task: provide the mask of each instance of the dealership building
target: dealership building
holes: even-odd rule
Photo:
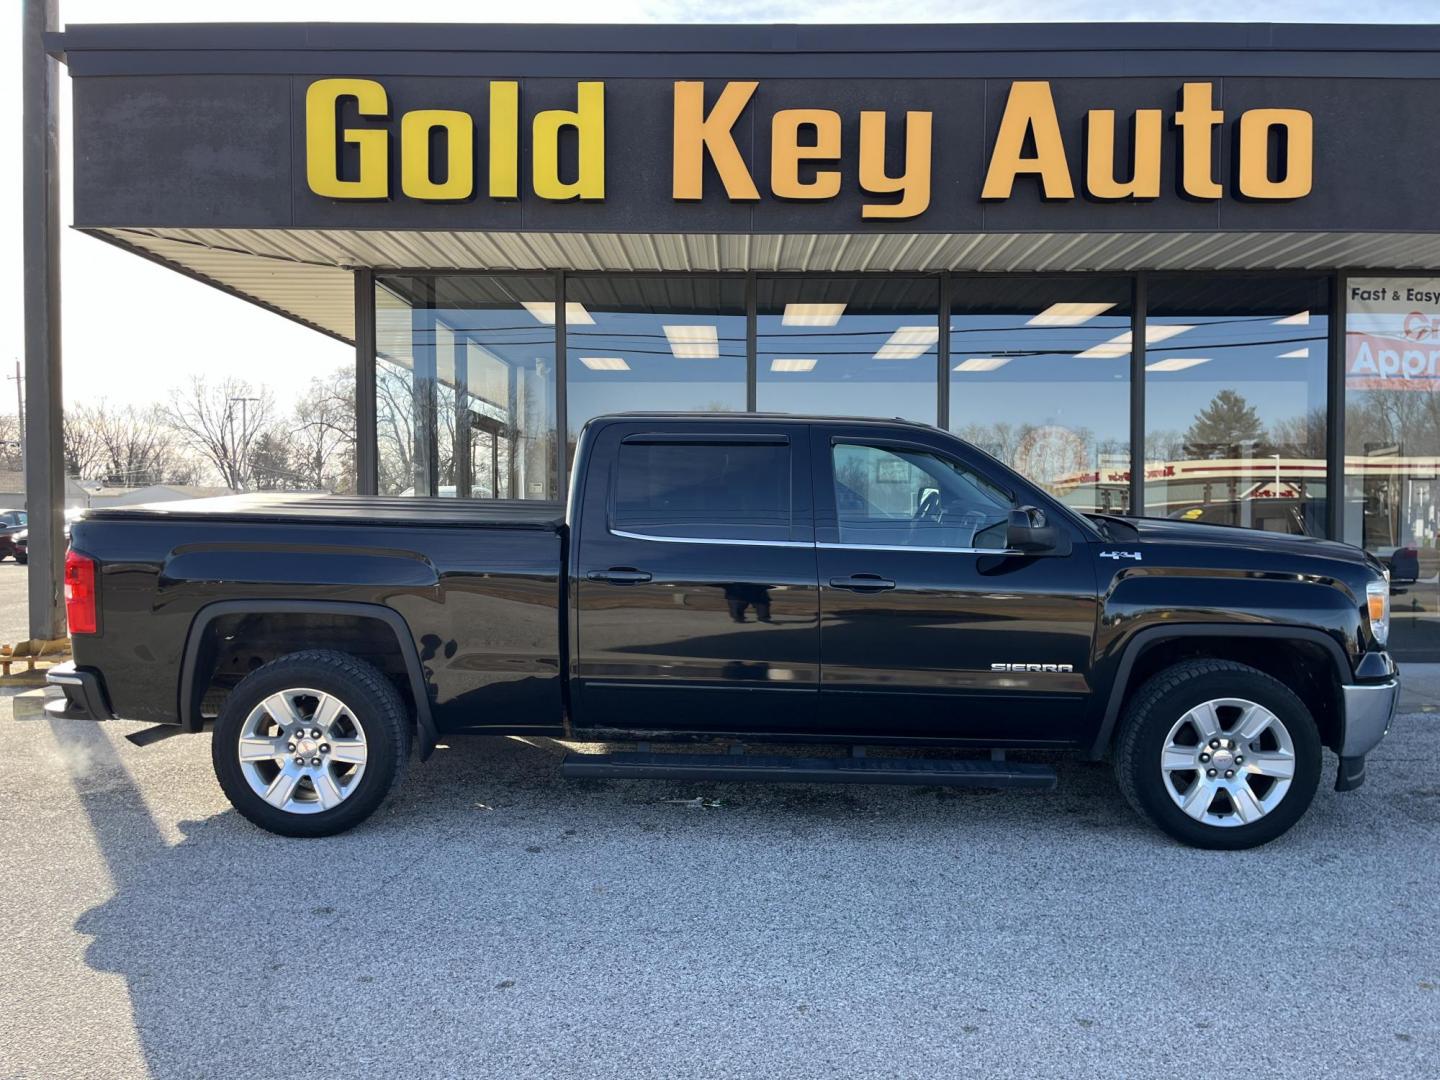
[[[1440,369],[1440,27],[1259,25],[599,26],[243,25],[74,26],[45,40],[73,78],[74,227],[355,346],[357,491],[425,498],[561,499],[577,433],[588,418],[621,409],[718,410],[897,416],[939,425],[979,445],[1075,506],[1339,538],[1378,553],[1393,569],[1395,650],[1402,659],[1440,659]]]

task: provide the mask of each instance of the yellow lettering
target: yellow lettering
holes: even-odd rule
[[[468,113],[443,110],[416,110],[403,115],[401,125],[401,188],[405,195],[415,199],[436,201],[468,199],[474,192],[474,178],[473,120]],[[438,182],[432,180],[431,132],[438,129],[446,132],[446,155],[445,180]]]
[[[886,115],[879,111],[862,111],[860,118],[859,157],[859,178],[861,189],[871,194],[902,194],[899,203],[865,203],[862,209],[862,218],[881,219],[902,219],[917,216],[929,207],[931,195],[932,115],[929,111],[906,112],[905,157],[904,171],[897,177],[890,177],[885,170]]]
[[[1049,82],[1039,81],[1016,81],[1011,87],[982,190],[982,199],[1006,199],[1010,197],[1016,177],[1022,175],[1038,175],[1045,199],[1072,199],[1074,191]],[[1023,155],[1027,133],[1033,138],[1036,153],[1033,157]]]
[[[537,113],[533,121],[532,180],[536,195],[544,199],[561,201],[578,198],[586,201],[603,200],[605,196],[605,123],[603,82],[582,82],[577,85],[577,110],[548,110]],[[559,175],[559,132],[566,127],[576,128],[578,138],[578,159],[577,178],[572,182],[563,182]]]
[[[771,190],[777,197],[793,199],[821,199],[832,198],[839,193],[841,185],[840,172],[832,170],[817,170],[813,181],[802,181],[798,172],[802,161],[832,161],[840,158],[841,136],[840,118],[837,112],[815,109],[780,110],[772,117]],[[816,138],[814,144],[802,145],[799,140],[800,128],[811,125],[815,130]]]
[[[1133,199],[1154,199],[1160,195],[1162,118],[1161,110],[1144,109],[1136,111],[1133,133],[1132,158],[1129,182],[1118,181],[1115,176],[1116,114],[1114,110],[1090,110],[1087,116],[1087,191],[1093,197],[1106,200]]]
[[[354,99],[360,117],[382,118],[388,116],[388,100],[384,88],[373,80],[336,78],[315,81],[306,90],[306,142],[308,187],[317,195],[337,199],[383,199],[388,197],[388,132],[378,128],[348,128],[338,131],[338,112],[341,101]],[[359,174],[356,180],[341,180],[339,174],[340,140],[359,147]]]
[[[519,159],[519,110],[518,99],[519,83],[511,81],[497,81],[490,84],[489,111],[489,196],[498,199],[514,199],[519,197],[518,163]]]
[[[728,82],[708,116],[704,109],[704,84],[700,82],[676,82],[674,88],[672,198],[679,200],[700,200],[703,195],[703,162],[708,153],[731,200],[758,200],[760,195],[734,141],[733,128],[758,86],[757,82]]]
[[[1224,113],[1212,108],[1213,85],[1209,83],[1185,83],[1182,88],[1181,105],[1174,119],[1175,126],[1182,132],[1181,149],[1181,188],[1184,193],[1194,198],[1212,200],[1222,197],[1222,188],[1214,178],[1213,130],[1224,121]]]
[[[1310,113],[1293,109],[1254,109],[1241,114],[1239,126],[1239,168],[1238,185],[1241,195],[1252,199],[1279,200],[1300,198],[1309,194],[1312,187],[1313,161],[1313,119]],[[1270,130],[1277,127],[1285,130],[1281,162],[1281,178],[1271,180],[1269,168]]]

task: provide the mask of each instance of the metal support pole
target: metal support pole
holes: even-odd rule
[[[1346,418],[1345,405],[1347,349],[1345,334],[1348,302],[1347,275],[1341,271],[1332,276],[1328,328],[1326,480],[1327,506],[1325,527],[1328,538],[1347,541],[1358,546],[1364,543],[1363,535],[1345,536],[1345,508],[1346,490],[1345,462]]]
[[[58,0],[22,0],[23,160],[23,225],[26,432],[25,443],[26,502],[29,534],[28,604],[30,637],[44,641],[65,635],[65,620],[62,588],[66,541],[64,535],[64,467],[62,429],[60,233],[58,142],[58,63],[46,54],[42,34],[58,27]]]
[[[355,451],[356,493],[360,495],[374,495],[378,493],[378,455],[374,273],[371,269],[362,268],[355,271]]]
[[[746,412],[757,412],[758,396],[758,355],[757,278],[754,271],[747,273],[745,281],[746,329]]]
[[[937,346],[937,426],[944,430],[951,430],[950,371],[950,344],[952,313],[952,276],[947,270],[939,276],[939,334]]]
[[[1129,515],[1137,517],[1145,515],[1146,372],[1147,278],[1142,270],[1133,278],[1131,330],[1130,427],[1130,456]]]
[[[554,276],[554,291],[556,304],[555,333],[555,376],[554,395],[556,460],[553,464],[555,489],[553,499],[564,502],[567,498],[570,461],[568,399],[567,320],[566,316],[567,306],[566,277],[563,271],[557,271]]]

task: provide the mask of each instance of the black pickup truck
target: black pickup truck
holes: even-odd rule
[[[1321,780],[1323,746],[1339,755],[1338,791],[1356,787],[1397,706],[1397,668],[1385,650],[1390,596],[1383,566],[1361,550],[1333,542],[1179,521],[1080,514],[978,450],[934,428],[905,422],[764,415],[625,414],[590,421],[578,442],[569,505],[302,496],[248,496],[91,513],[75,524],[65,575],[75,663],[52,671],[52,715],[99,720],[116,716],[196,733],[213,724],[213,767],[233,806],[260,826],[285,835],[328,835],[358,824],[380,805],[416,743],[422,761],[448,732],[530,735],[588,742],[631,740],[667,748],[567,756],[565,775],[645,779],[820,781],[1053,788],[1052,755],[1006,753],[1060,750],[1113,761],[1120,788],[1138,812],[1179,841],[1210,848],[1247,848],[1279,836],[1303,815]],[[749,755],[743,746],[770,742],[775,753]]]

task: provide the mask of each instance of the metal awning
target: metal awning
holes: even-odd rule
[[[347,342],[354,336],[354,268],[492,271],[534,270],[712,272],[924,272],[953,271],[1018,272],[1225,271],[1365,269],[1434,271],[1440,264],[1440,233],[1185,232],[923,234],[919,233],[771,235],[255,229],[110,228],[86,231]]]

